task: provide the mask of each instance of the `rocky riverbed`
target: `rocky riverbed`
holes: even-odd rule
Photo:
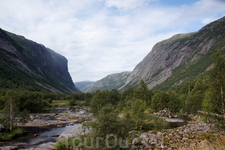
[[[73,113],[59,113],[55,114],[34,114],[30,115],[30,120],[25,124],[18,124],[18,127],[46,127],[55,126],[60,127],[66,124],[75,123],[79,123],[85,121],[92,120],[91,114],[87,114]]]
[[[129,149],[150,150],[156,150],[154,149],[161,150],[163,149],[168,150],[190,150],[197,147],[195,146],[202,142],[212,142],[216,136],[220,135],[220,134],[214,127],[213,129],[213,124],[208,124],[201,121],[189,121],[187,124],[181,127],[176,128],[172,129],[167,129],[163,131],[160,132],[152,131],[145,132],[143,133],[135,131],[131,131],[129,134],[133,137],[129,140]],[[65,140],[69,137],[76,137],[81,135],[84,134],[82,130],[82,125],[80,124],[72,129],[61,134],[57,139],[57,141],[61,141]],[[46,143],[42,145],[38,148],[45,148],[45,150],[50,150],[54,145],[54,143]],[[31,149],[34,150],[39,150],[37,149]]]
[[[24,129],[25,131],[25,133],[23,137],[18,138],[11,141],[1,142],[0,140],[0,150],[16,150],[21,148],[22,150],[23,146],[23,145],[27,145],[30,143],[26,142],[30,139],[37,137],[43,133],[53,128],[63,127],[68,124],[71,124],[80,123],[84,121],[92,120],[92,114],[76,113],[71,113],[73,112],[69,113],[65,113],[49,114],[34,114],[30,115],[30,120],[25,124],[18,124],[17,126]],[[45,147],[48,146],[52,147],[53,143],[50,143],[50,145],[45,143],[46,144],[41,145],[41,147]]]
[[[213,124],[204,123],[203,121],[188,121],[187,124],[176,128],[163,130],[164,131],[157,131],[149,130],[148,132],[144,132],[130,131],[129,146],[130,149],[138,149],[143,150],[147,149],[152,150],[156,149],[175,150],[177,149],[188,150],[192,149],[192,147],[196,147],[199,143],[207,141],[208,142],[212,142],[218,136],[222,133],[215,129]],[[92,120],[91,115],[86,115],[86,117],[81,115],[77,118],[77,114],[69,113],[64,113],[62,114],[42,114],[34,116],[31,121],[23,125],[23,127],[35,127],[42,128],[49,127],[53,126],[58,127],[62,126],[67,123],[75,123],[86,120]],[[56,140],[56,142],[64,140],[70,137],[76,137],[91,131],[86,129],[84,133],[84,131],[81,124],[80,124],[67,131],[66,131],[59,135],[59,136]],[[47,142],[42,144],[37,148],[30,148],[30,150],[48,150],[53,149],[56,143],[54,142]],[[0,147],[1,150],[9,150],[18,149],[21,147],[18,145],[9,145],[11,146]],[[71,117],[76,118],[76,119],[71,119]],[[37,134],[32,136],[38,136]],[[179,118],[174,118],[177,119]]]
[[[165,150],[183,149],[190,150],[193,146],[193,148],[199,143],[203,141],[211,141],[217,136],[221,134],[214,128],[213,129],[214,124],[208,124],[201,121],[189,121],[188,124],[181,127],[176,128],[172,129],[168,129],[162,132],[157,132],[151,131],[143,133],[135,132],[137,131],[130,132],[130,133],[133,137],[133,141],[130,141],[130,145],[131,149],[167,149]]]

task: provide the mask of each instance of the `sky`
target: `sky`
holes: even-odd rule
[[[197,31],[205,25],[222,17],[225,16],[225,0],[0,0],[0,28],[25,37],[38,43],[42,44],[60,54],[64,56],[68,59],[68,69],[74,82],[83,81],[96,81],[105,77],[109,74],[127,71],[132,71],[137,64],[149,53],[154,45],[158,42],[166,39],[176,34],[193,32]]]

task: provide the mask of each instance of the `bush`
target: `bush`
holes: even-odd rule
[[[56,144],[55,147],[56,150],[65,150],[67,148],[78,148],[83,146],[83,143],[81,142],[83,142],[81,138],[77,137],[78,138],[69,138],[64,141],[61,141]]]
[[[23,133],[23,129],[19,128],[18,129],[14,129],[10,132],[2,135],[1,137],[0,135],[0,140],[2,141],[6,141],[14,139],[21,136]]]
[[[65,141],[60,141],[62,142],[58,142],[55,146],[55,149],[58,150],[62,150],[66,148],[66,144]]]
[[[75,100],[70,100],[69,102],[69,106],[75,106],[76,104]]]
[[[152,116],[152,121],[154,122],[153,126],[154,124],[153,129],[156,130],[163,130],[168,128],[168,124],[167,123],[164,119],[154,116]]]

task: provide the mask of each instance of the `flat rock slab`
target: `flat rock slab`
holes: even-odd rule
[[[49,142],[47,143],[41,144],[39,147],[35,148],[30,148],[24,150],[53,150],[55,148],[55,144],[57,143]]]
[[[79,119],[70,119],[74,117],[76,118],[77,117],[85,118],[84,119],[83,121],[91,120],[91,114],[86,115],[82,115],[82,116],[77,113],[61,113],[57,114],[35,114],[35,118],[33,115],[32,120],[30,120],[26,123],[24,124],[18,124],[19,127],[47,127],[52,126],[63,125],[73,123],[79,123],[82,121]],[[50,117],[52,119],[49,119]],[[48,119],[46,119],[47,117]]]
[[[85,128],[81,125],[83,124],[79,124],[70,130],[63,132],[56,140],[57,142],[66,140],[67,139],[72,137],[76,137],[89,133],[91,129],[89,128]]]
[[[3,146],[5,147],[0,147],[0,150],[16,150],[20,147],[16,146]]]

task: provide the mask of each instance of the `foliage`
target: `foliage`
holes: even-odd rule
[[[163,130],[167,128],[168,128],[168,126],[167,122],[163,119],[155,116],[151,116],[151,120],[152,120],[154,124],[153,125],[153,129],[158,131],[159,130]]]
[[[75,106],[76,103],[75,100],[70,100],[69,102],[69,106]]]
[[[55,106],[54,104],[50,110],[50,113],[57,113],[57,111],[55,107]]]
[[[182,103],[177,93],[173,91],[170,90],[167,94],[169,98],[169,100],[167,104],[167,108],[169,108],[169,110],[175,113],[179,112],[181,109],[181,103]]]
[[[110,90],[112,91],[105,90],[101,91],[99,90],[95,92],[91,100],[90,105],[91,111],[96,114],[98,114],[99,110],[105,106],[105,105],[109,104],[116,105],[118,103],[119,99],[119,94],[118,90]]]
[[[151,104],[152,108],[156,111],[163,110],[161,109],[167,108],[167,105],[169,101],[169,97],[167,93],[162,91],[157,91],[159,92],[156,92],[152,98],[152,102]]]
[[[144,100],[140,99],[135,99],[131,114],[132,114],[132,116],[134,119],[135,125],[137,129],[141,130],[142,127],[141,127],[144,123],[144,112],[146,108],[146,102]]]
[[[207,90],[206,97],[205,97],[203,105],[205,110],[209,112],[215,113],[218,115],[215,115],[215,119],[220,122],[220,124],[224,126],[225,121],[224,117],[225,111],[225,59],[222,54],[221,50],[217,50],[217,52],[213,54],[214,62],[214,66],[210,73],[209,80],[209,89]]]
[[[98,148],[96,149],[105,149],[109,148],[106,146],[111,146],[115,144],[115,139],[122,138],[122,139],[128,136],[128,132],[132,127],[132,123],[129,115],[128,114],[124,116],[125,117],[120,119],[118,116],[120,116],[119,115],[112,104],[109,104],[105,106],[100,110],[95,122],[94,121],[91,125],[93,130],[93,134],[90,136],[96,140],[97,138],[101,138],[101,139],[98,144],[94,146]],[[109,145],[106,145],[105,141],[107,141]],[[115,148],[119,146],[117,145],[115,145]]]
[[[6,133],[0,136],[0,141],[6,141],[11,140],[20,136],[23,134],[23,129],[19,128],[18,129],[14,129],[8,133]]]

